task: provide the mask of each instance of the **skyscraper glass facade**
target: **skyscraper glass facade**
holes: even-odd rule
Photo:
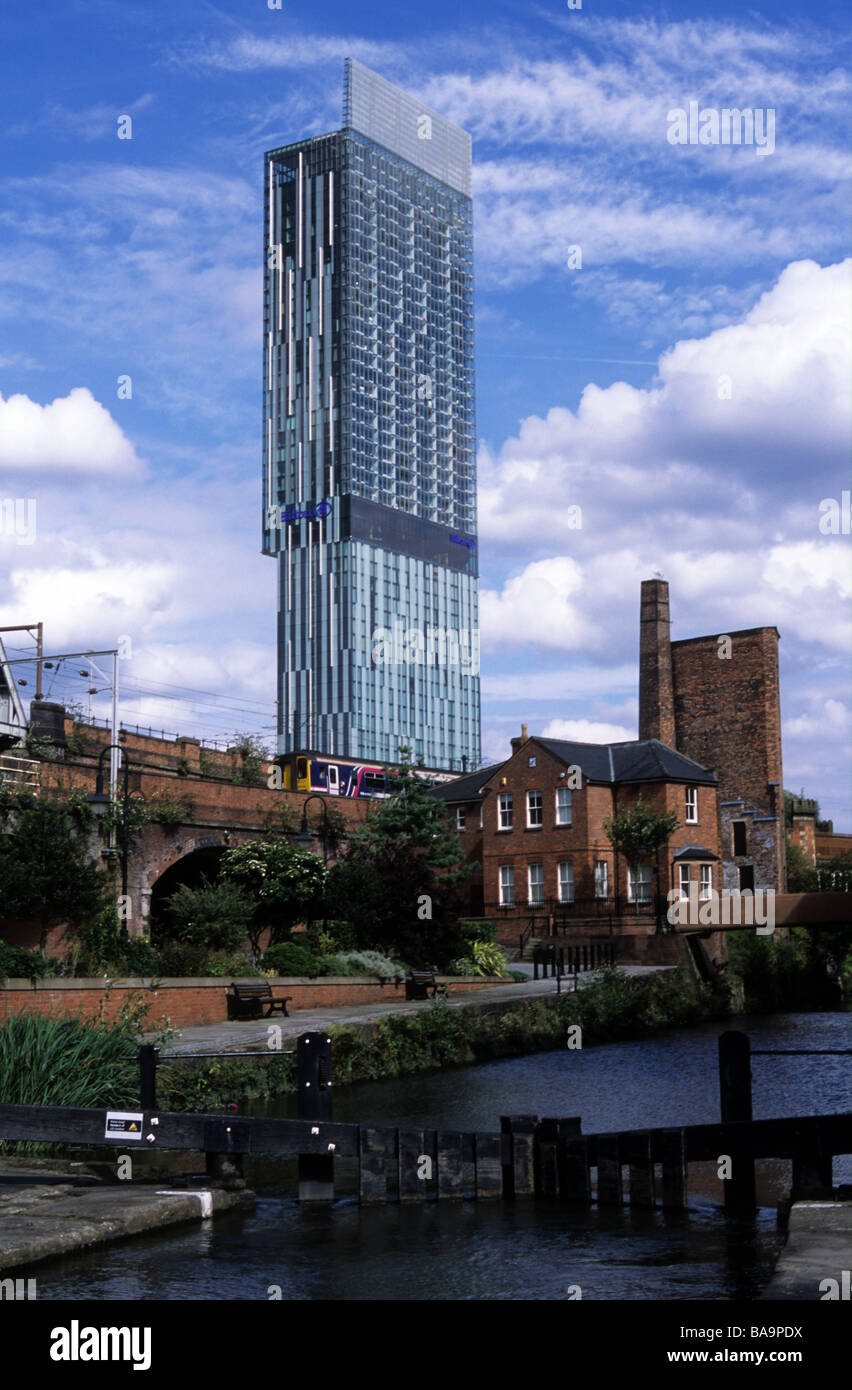
[[[266,234],[264,369],[264,552],[279,558],[279,752],[310,747],[343,757],[392,761],[406,745],[430,767],[476,768],[480,761],[478,589],[475,476],[471,166],[469,136],[362,66],[347,59],[343,130],[267,152],[265,164]]]

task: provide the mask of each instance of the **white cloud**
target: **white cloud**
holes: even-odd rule
[[[543,737],[600,744],[622,742],[632,740],[637,737],[636,729],[615,724],[581,719],[554,719],[549,721],[541,732]]]
[[[5,399],[0,394],[0,466],[13,473],[26,473],[28,478],[58,473],[107,476],[126,478],[141,475],[143,469],[134,447],[110,414],[84,386],[71,389],[68,395],[43,406],[20,393]]]

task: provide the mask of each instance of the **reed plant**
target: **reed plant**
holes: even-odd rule
[[[103,1019],[84,1020],[78,1016],[49,1017],[25,1011],[0,1024],[0,1103],[9,1104],[122,1109],[138,1106],[139,1084],[138,1050],[141,1039],[141,1023],[148,1006],[140,1000],[125,1006],[117,1019],[108,1022]],[[46,1146],[0,1143],[0,1151],[37,1152]],[[167,1033],[158,1041],[165,1042]]]

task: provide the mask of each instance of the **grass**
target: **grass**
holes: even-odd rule
[[[138,1105],[139,1085],[138,1049],[141,1036],[141,1023],[148,1006],[141,1002],[125,1008],[117,1021],[88,1020],[68,1014],[58,1018],[32,1013],[21,1013],[0,1025],[0,1099],[5,1104],[103,1108],[134,1108]],[[43,1144],[17,1143],[0,1141],[0,1152],[39,1153],[54,1147]]]

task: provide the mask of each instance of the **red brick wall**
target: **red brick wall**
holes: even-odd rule
[[[192,980],[163,981],[155,991],[145,988],[141,981],[117,982],[106,997],[100,980],[37,980],[34,986],[28,981],[7,981],[0,991],[0,1022],[19,1013],[28,1012],[54,1016],[79,1013],[86,1019],[102,1017],[111,1021],[118,1017],[124,1003],[135,996],[143,998],[152,1005],[145,1019],[147,1027],[154,1028],[168,1022],[179,1028],[221,1023],[227,1019],[226,991],[230,981]],[[374,980],[340,979],[313,980],[271,980],[275,996],[291,996],[288,1011],[405,1001],[405,986]],[[450,994],[494,988],[495,980],[454,978],[447,981]]]
[[[698,824],[685,824],[685,785],[673,783],[646,783],[615,788],[587,784],[572,793],[572,824],[566,827],[555,824],[555,789],[566,784],[565,764],[533,739],[517,750],[487,784],[483,796],[483,830],[478,830],[479,814],[471,806],[462,840],[470,856],[479,848],[482,857],[484,914],[504,924],[499,936],[505,944],[517,944],[517,917],[527,918],[527,864],[540,861],[544,870],[544,898],[549,901],[558,897],[558,863],[570,859],[574,866],[574,895],[577,900],[594,898],[594,861],[604,858],[610,866],[610,893],[628,894],[627,865],[622,856],[615,856],[604,828],[604,820],[619,809],[633,806],[640,797],[657,811],[676,811],[680,822],[659,865],[659,890],[664,894],[673,883],[672,855],[687,844],[699,844],[718,857],[720,850],[715,786],[698,786]],[[515,869],[515,898],[519,913],[511,915],[499,907],[499,865],[512,863]],[[526,791],[542,790],[544,825],[539,829],[526,828]],[[501,791],[513,792],[514,828],[510,831],[498,830],[498,800]],[[714,868],[713,887],[722,887],[718,868]],[[536,767],[529,768],[529,756],[536,756]]]
[[[771,812],[781,808],[782,766],[777,631],[774,627],[731,632],[731,658],[720,658],[717,636],[693,638],[672,643],[677,750],[718,773],[721,800],[738,795]],[[778,806],[770,806],[769,782],[777,783]]]
[[[783,812],[783,779],[778,657],[778,633],[774,627],[731,632],[731,658],[720,658],[717,635],[672,642],[672,652],[677,750],[717,773],[719,803],[740,799],[766,816],[778,816],[777,823],[762,822],[760,861],[756,866],[756,881],[781,891],[786,883],[786,854]],[[737,887],[733,879],[726,886]]]
[[[852,854],[852,834],[846,834],[839,832],[833,832],[815,831],[815,848],[817,861],[832,859],[842,855]]]

